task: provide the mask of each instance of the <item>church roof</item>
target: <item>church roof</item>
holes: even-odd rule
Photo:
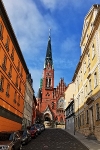
[[[37,94],[37,98],[41,99],[42,97],[41,91],[40,87]]]

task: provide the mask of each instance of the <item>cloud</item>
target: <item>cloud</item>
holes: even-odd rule
[[[62,52],[70,52],[68,51],[72,52],[76,50],[78,47],[79,49],[79,43],[77,41],[79,40],[75,39],[78,37],[72,35],[71,37],[68,37],[62,42],[61,47]]]
[[[4,3],[10,19],[14,29],[16,35],[22,51],[24,52],[24,55],[30,52],[32,54],[36,54],[36,56],[39,52],[40,54],[41,48],[44,44],[44,40],[45,42],[47,37],[46,35],[48,35],[48,28],[51,26],[53,26],[57,28],[57,24],[55,22],[51,17],[51,16],[47,14],[43,16],[39,10],[38,9],[35,3],[31,0],[30,1],[24,0],[16,0],[18,1],[9,0],[9,4],[6,0],[3,0]]]
[[[52,11],[56,9],[60,9],[59,10],[63,9],[63,8],[68,6],[76,8],[82,6],[83,2],[79,0],[75,1],[76,0],[40,0],[45,8],[48,9],[50,9]]]

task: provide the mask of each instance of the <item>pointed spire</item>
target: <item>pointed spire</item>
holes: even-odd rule
[[[46,56],[45,61],[44,68],[46,68],[46,66],[50,65],[53,69],[53,64],[52,55],[51,42],[51,29],[49,29],[49,36],[47,48]]]

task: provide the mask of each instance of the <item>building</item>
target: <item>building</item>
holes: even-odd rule
[[[98,4],[94,5],[93,5],[86,16],[84,20],[84,22],[82,34],[80,45],[81,47],[81,56],[78,64],[73,77],[73,81],[75,84],[75,97],[74,95],[75,101],[75,119],[76,131],[78,131],[89,137],[96,137],[100,142],[100,41],[100,5],[96,5]]]
[[[68,85],[66,91],[64,92],[66,105],[65,114],[65,126],[66,130],[71,130],[72,133],[72,130],[74,134],[74,83],[73,82],[69,84]]]
[[[23,127],[26,128],[28,126],[32,125],[33,110],[33,107],[35,109],[33,104],[34,102],[33,95],[34,97],[33,83],[33,81],[31,77],[31,76],[30,72],[27,76],[26,81],[25,96],[24,104],[23,119]]]
[[[40,87],[38,95],[38,99],[40,100],[40,111],[42,114],[42,118],[44,121],[48,120],[52,122],[56,122],[63,123],[65,122],[64,111],[64,106],[65,102],[64,97],[64,91],[65,91],[67,87],[65,83],[64,84],[64,80],[65,79],[61,78],[59,83],[57,87],[55,89],[54,86],[54,69],[52,56],[51,41],[51,37],[49,33],[49,36],[47,48],[45,60],[43,72],[43,76],[41,80]],[[41,97],[41,101],[40,99]]]
[[[29,72],[26,64],[21,51],[15,35],[10,22],[3,4],[1,0],[0,1],[0,131],[6,131],[17,130],[21,129],[22,125],[23,112],[24,104],[25,87],[26,83],[26,76]]]

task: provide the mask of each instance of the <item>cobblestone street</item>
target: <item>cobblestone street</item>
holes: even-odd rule
[[[80,142],[75,138],[68,133],[61,129],[46,129],[44,132],[35,139],[34,140],[33,138],[31,142],[24,146],[23,145],[23,150],[88,150],[88,148],[87,148]]]

